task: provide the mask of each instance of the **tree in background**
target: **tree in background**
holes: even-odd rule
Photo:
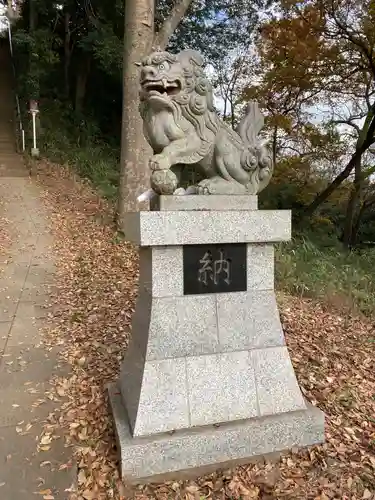
[[[136,201],[137,195],[148,187],[148,147],[144,141],[138,109],[138,65],[144,54],[155,45],[176,51],[189,46],[202,52],[209,62],[216,94],[221,100],[220,110],[231,125],[236,125],[245,100],[257,98],[266,114],[265,138],[270,141],[277,166],[271,186],[259,197],[262,204],[293,209],[296,222],[301,221],[300,227],[315,226],[316,218],[329,218],[347,246],[353,246],[357,240],[369,237],[361,221],[368,221],[375,215],[371,177],[374,172],[374,75],[373,66],[374,8],[371,0],[325,0],[281,1],[274,16],[265,12],[266,2],[262,0],[193,0],[180,3],[176,0],[162,0],[149,4],[142,0],[117,0],[110,5],[98,0],[62,0],[58,3],[41,0],[32,0],[32,22],[30,16],[30,0],[25,0],[13,35],[21,95],[25,105],[31,98],[40,97],[41,149],[60,161],[59,153],[77,166],[79,173],[92,179],[100,186],[104,183],[109,196],[117,195],[121,168],[121,187],[118,208],[119,214],[141,208]],[[120,163],[121,127],[123,135],[122,161]]]
[[[315,175],[326,177],[326,186],[303,209],[305,217],[310,217],[354,171],[354,177],[347,206],[343,238],[345,245],[350,246],[354,237],[354,228],[358,228],[358,216],[364,214],[361,209],[364,180],[374,171],[370,165],[373,161],[371,147],[375,141],[375,71],[374,60],[375,30],[375,5],[373,0],[307,0],[300,2],[293,0],[282,0],[279,15],[263,25],[258,43],[261,78],[257,85],[251,84],[245,95],[257,95],[268,112],[275,156],[283,148],[290,148],[291,142],[298,145],[296,153],[306,155],[306,143],[313,137],[311,154],[315,157],[312,166]]]
[[[119,195],[119,213],[139,208],[135,198],[148,186],[147,147],[144,141],[138,109],[138,62],[154,46],[175,51],[188,46],[201,51],[215,68],[219,68],[225,58],[235,49],[249,42],[258,18],[258,9],[264,9],[270,0],[155,0],[117,0],[108,3],[97,0],[63,0],[55,3],[48,0],[24,0],[21,10],[21,17],[14,29],[14,40],[16,45],[18,73],[25,102],[29,100],[32,94],[40,100],[42,126],[47,134],[54,127],[49,121],[53,114],[55,122],[64,120],[64,124],[56,123],[54,128],[63,129],[69,140],[83,145],[89,143],[118,146],[122,129],[121,177]],[[64,147],[63,142],[52,150]]]

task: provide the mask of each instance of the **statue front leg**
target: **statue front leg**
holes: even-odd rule
[[[151,170],[166,170],[177,164],[191,164],[196,163],[202,159],[202,155],[200,153],[201,145],[201,141],[198,136],[187,136],[187,137],[173,141],[169,145],[165,147],[161,153],[153,155],[149,163]]]
[[[150,158],[149,162],[149,166],[152,171],[154,171],[169,170],[172,165],[169,155],[164,154],[164,150],[163,153],[157,154],[156,154]]]

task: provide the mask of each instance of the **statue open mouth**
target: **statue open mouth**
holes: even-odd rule
[[[172,82],[163,79],[158,81],[150,81],[150,80],[142,82],[142,87],[147,93],[149,97],[153,96],[162,97],[176,95],[181,91],[181,82],[177,80]]]

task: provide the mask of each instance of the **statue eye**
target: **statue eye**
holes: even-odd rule
[[[166,62],[162,62],[164,63],[159,64],[158,69],[161,71],[168,71],[169,69],[169,64]]]

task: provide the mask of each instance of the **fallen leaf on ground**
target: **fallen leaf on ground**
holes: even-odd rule
[[[71,372],[67,378],[54,380],[55,388],[63,387],[64,398],[52,417],[62,430],[66,446],[74,446],[75,459],[87,480],[79,485],[76,498],[88,500],[121,500],[123,488],[118,472],[118,457],[111,415],[107,404],[106,383],[117,379],[121,360],[128,342],[137,293],[138,257],[136,249],[118,237],[113,222],[115,208],[99,197],[86,181],[82,181],[66,167],[40,162],[37,166],[37,179],[43,190],[43,201],[50,216],[51,230],[55,236],[56,276],[56,291],[51,294],[51,312],[44,333],[44,345],[62,346],[60,356]],[[325,499],[357,500],[374,497],[375,423],[375,384],[374,355],[374,326],[372,321],[330,309],[322,303],[278,294],[281,316],[289,350],[299,383],[306,398],[326,414],[326,442],[322,445],[283,454],[277,462],[242,466],[223,473],[217,472],[196,480],[190,492],[186,488],[192,483],[182,481],[148,485],[134,489],[129,497],[138,500],[155,500],[180,499],[182,494],[193,498],[218,500],[247,498],[300,500]]]

